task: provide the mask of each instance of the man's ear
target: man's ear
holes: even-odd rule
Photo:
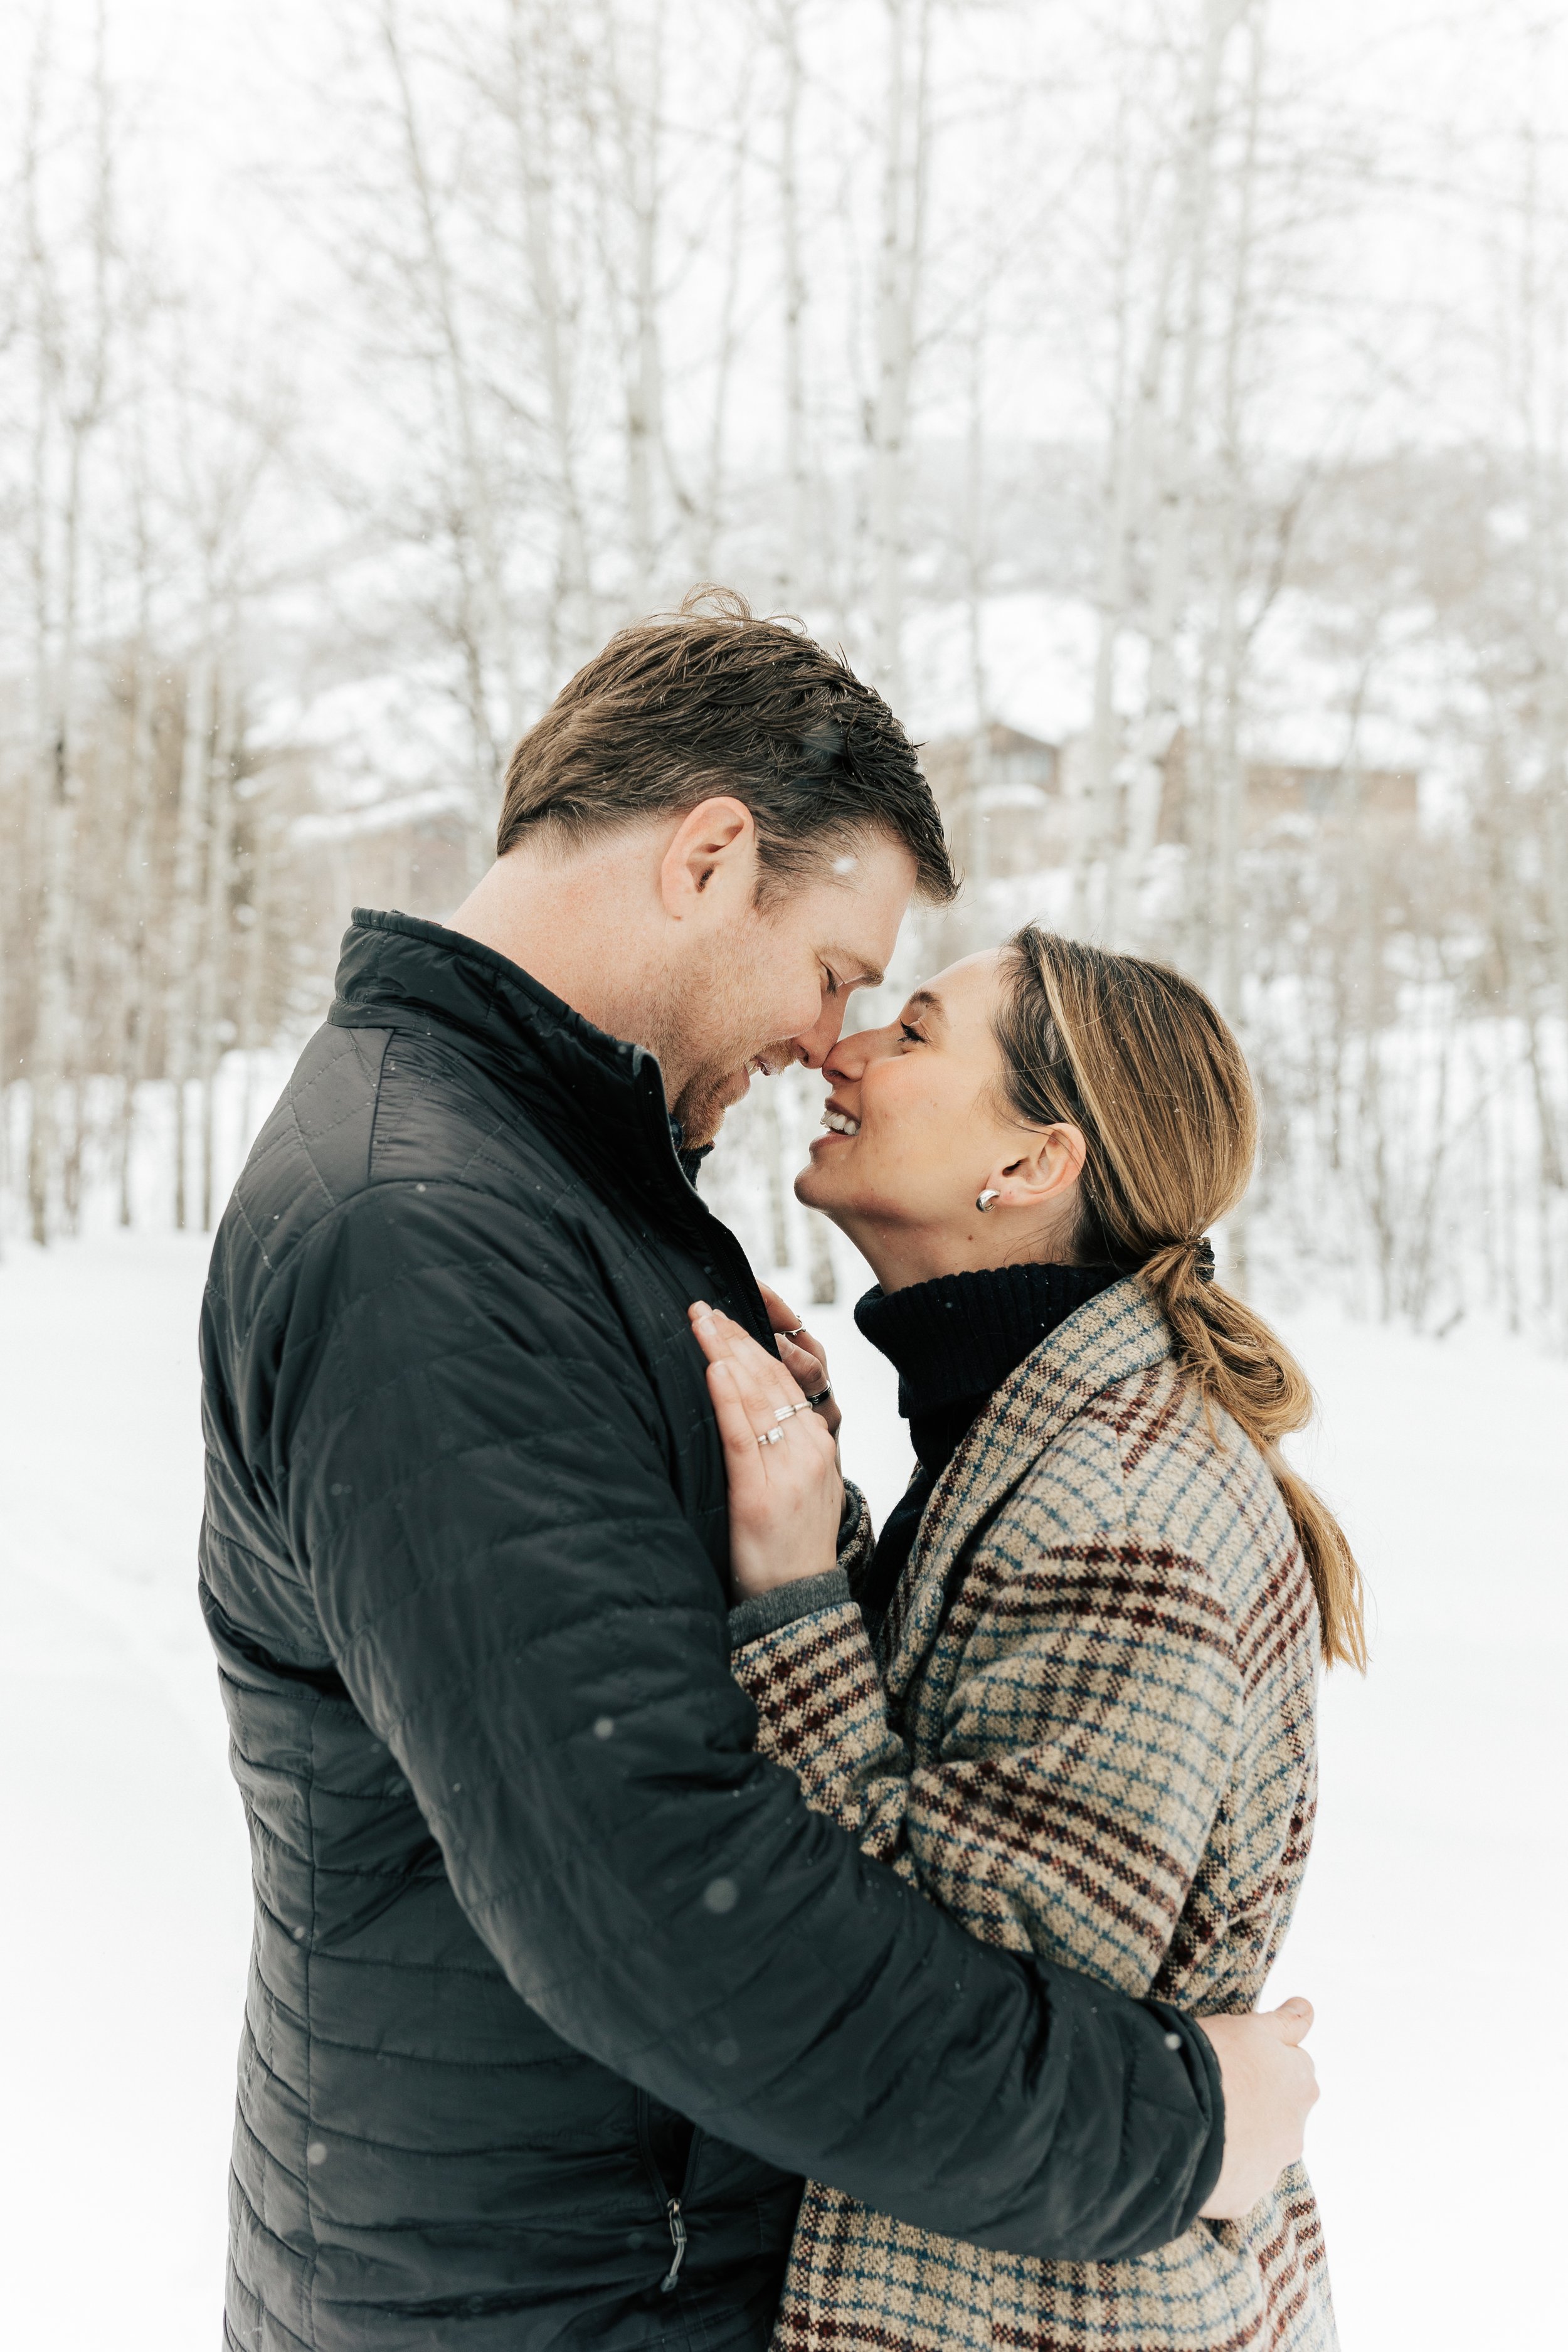
[[[665,910],[674,920],[683,919],[720,900],[753,899],[757,873],[756,825],[752,812],[739,799],[725,795],[704,800],[682,817],[669,839],[658,867],[658,888]]]

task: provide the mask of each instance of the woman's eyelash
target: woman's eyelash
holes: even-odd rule
[[[900,1023],[901,1036],[910,1042],[921,1043],[925,1042],[922,1035],[909,1022]]]

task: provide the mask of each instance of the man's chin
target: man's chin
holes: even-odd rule
[[[744,1097],[750,1087],[750,1067],[727,1074],[722,1079],[702,1082],[689,1088],[677,1100],[673,1114],[680,1127],[683,1149],[705,1150],[716,1141],[729,1109]]]

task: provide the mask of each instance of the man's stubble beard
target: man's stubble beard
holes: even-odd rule
[[[739,1076],[752,1059],[765,1061],[771,1071],[777,1072],[796,1057],[787,1041],[780,1041],[763,1048],[732,1055],[724,1062],[694,1073],[671,1107],[686,1149],[704,1149],[716,1140],[728,1109],[742,1097],[746,1089],[739,1087]]]
[[[745,1074],[752,1061],[764,1058],[774,1070],[784,1066],[796,1056],[787,1041],[759,1043],[745,1018],[745,1008],[760,992],[752,986],[750,971],[736,971],[734,959],[715,957],[712,965],[702,974],[688,974],[679,999],[665,1004],[665,1035],[689,1073],[670,1107],[687,1149],[704,1149],[717,1139],[727,1109],[744,1096]]]

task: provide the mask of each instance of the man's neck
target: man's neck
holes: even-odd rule
[[[665,1062],[668,1045],[657,1014],[660,993],[642,950],[647,926],[646,853],[626,835],[617,832],[573,850],[542,845],[515,848],[493,865],[449,920],[447,927],[506,956],[596,1027],[642,1045]]]

